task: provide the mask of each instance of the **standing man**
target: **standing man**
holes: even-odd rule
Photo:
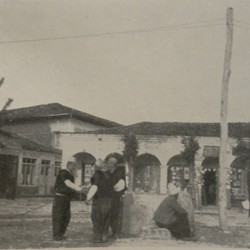
[[[91,180],[91,186],[89,191],[87,195],[87,201],[86,199],[87,204],[93,197],[92,210],[91,218],[92,220],[94,237],[93,238],[93,242],[96,243],[106,242],[108,237],[108,231],[110,223],[111,207],[113,191],[113,188],[110,175],[106,171],[103,161],[100,159],[95,162],[95,172]]]
[[[248,193],[248,200],[250,204],[250,171],[249,166],[248,164],[247,173],[247,179]],[[249,211],[249,215],[248,215],[250,218],[250,208]]]
[[[119,239],[122,228],[122,223],[123,203],[123,197],[125,190],[126,186],[125,181],[125,173],[122,168],[118,167],[117,163],[118,163],[117,159],[113,157],[110,157],[108,161],[108,171],[111,177],[113,188],[113,195],[111,209],[111,217],[110,224],[112,232],[112,237],[115,239]]]
[[[68,161],[66,169],[61,169],[58,174],[56,179],[55,186],[55,191],[56,193],[53,205],[52,212],[53,239],[57,241],[61,241],[61,240],[65,239],[65,233],[70,220],[71,213],[70,210],[70,201],[72,197],[76,195],[76,192],[81,192],[83,188],[79,186],[74,183],[74,178],[73,173],[77,167],[76,163],[76,159],[77,158],[73,157]]]

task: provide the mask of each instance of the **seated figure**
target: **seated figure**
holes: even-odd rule
[[[192,236],[189,223],[187,211],[179,204],[177,200],[179,192],[180,192],[180,188],[176,187],[172,182],[168,186],[169,194],[161,203],[157,210],[156,211],[154,216],[154,220],[159,228],[164,228],[168,229],[171,233],[174,238],[186,240],[193,239]]]

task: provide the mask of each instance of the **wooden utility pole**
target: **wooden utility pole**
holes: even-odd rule
[[[228,230],[227,219],[226,215],[227,207],[227,187],[226,189],[227,181],[227,169],[226,171],[227,163],[227,154],[228,132],[228,123],[227,119],[228,111],[228,89],[229,81],[231,73],[231,59],[232,55],[233,35],[233,9],[228,7],[227,12],[227,22],[226,43],[224,63],[224,68],[222,84],[221,101],[220,126],[220,135],[221,133],[220,141],[220,145],[219,168],[219,180],[218,184],[219,192],[219,197],[218,201],[219,209],[219,217],[220,229],[224,232]]]

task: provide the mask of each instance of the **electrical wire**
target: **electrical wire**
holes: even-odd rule
[[[157,32],[161,32],[165,30],[169,30],[188,29],[201,28],[217,26],[225,24],[221,21],[224,19],[213,19],[215,20],[205,21],[201,21],[197,23],[188,23],[172,25],[161,26],[149,28],[123,31],[113,32],[106,32],[93,34],[89,34],[72,36],[62,36],[46,38],[23,39],[18,40],[0,41],[0,44],[6,44],[23,43],[36,42],[51,41],[58,40],[79,39],[90,38],[108,36],[120,35],[133,34],[148,33]]]
[[[250,27],[250,23],[242,21],[235,19],[234,21],[237,23],[243,24]]]
[[[234,27],[237,27],[242,28],[246,30],[250,30],[250,25],[249,27],[238,24],[234,24]]]

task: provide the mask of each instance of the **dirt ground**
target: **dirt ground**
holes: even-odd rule
[[[250,248],[250,220],[246,212],[239,209],[234,209],[230,211],[228,215],[229,233],[223,233],[219,231],[218,222],[218,216],[215,208],[207,208],[201,211],[197,211],[195,214],[197,242],[185,242],[181,241],[160,239],[156,240],[152,239],[142,239],[138,237],[125,237],[116,241],[110,241],[104,244],[95,245],[91,243],[92,231],[90,217],[91,206],[87,206],[82,202],[76,201],[72,202],[72,215],[70,224],[67,231],[67,240],[58,243],[52,240],[51,216],[52,202],[52,198],[28,198],[24,199],[17,199],[13,201],[1,199],[0,202],[0,249],[27,248],[50,248],[81,247],[114,246],[120,247],[133,246],[182,246],[191,247],[208,246],[239,247]]]

